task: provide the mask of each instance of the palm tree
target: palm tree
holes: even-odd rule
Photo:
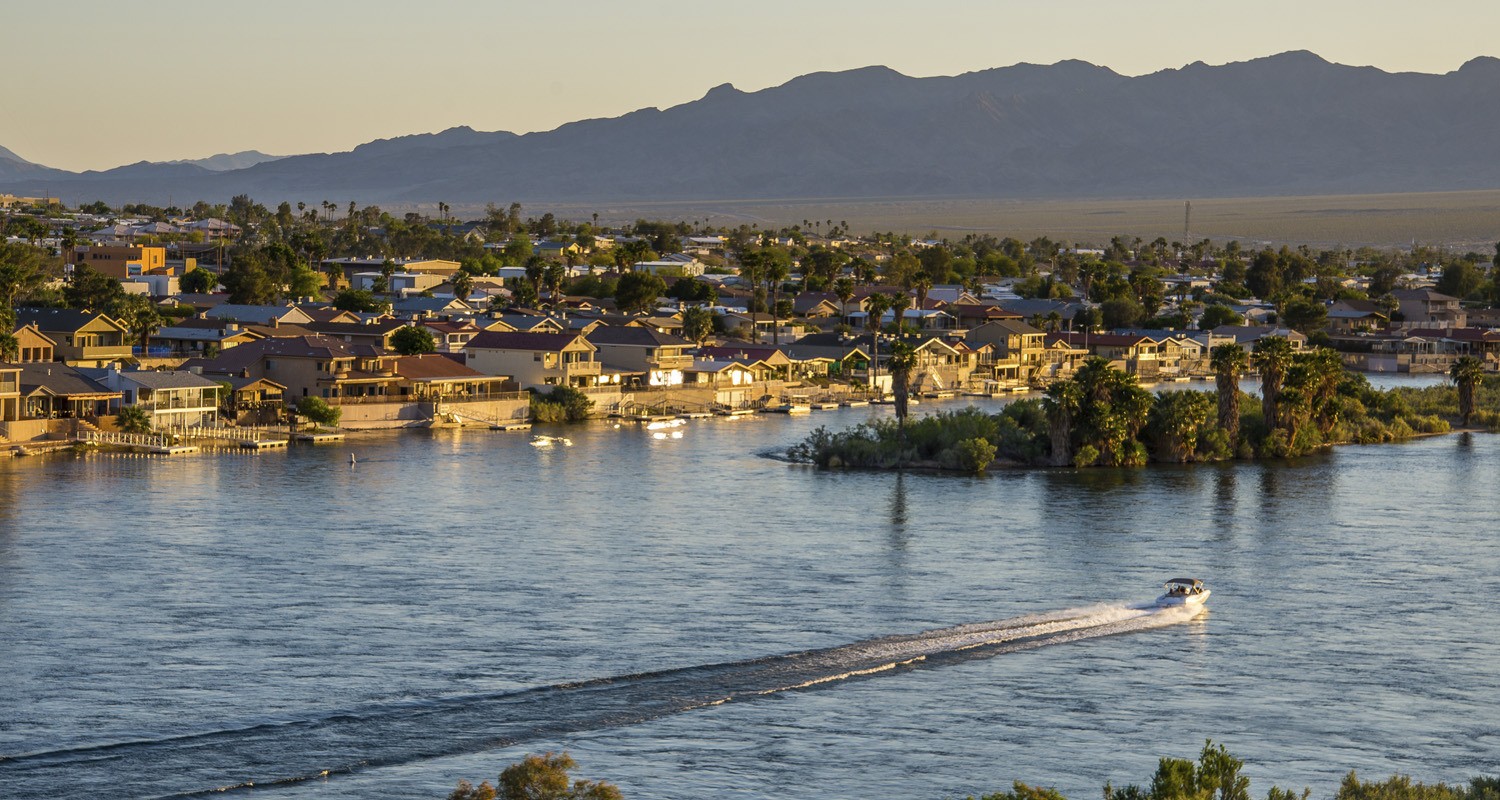
[[[845,311],[855,292],[855,288],[854,281],[847,277],[840,277],[834,283],[833,289],[840,302],[840,317],[846,316]]]
[[[1240,414],[1239,401],[1239,385],[1240,375],[1247,363],[1247,356],[1243,348],[1233,343],[1216,345],[1211,351],[1210,362],[1216,376],[1218,399],[1218,417],[1219,427],[1225,431],[1232,445],[1238,439]]]
[[[919,310],[925,309],[926,300],[933,285],[933,280],[925,271],[917,275],[912,282],[912,288],[916,295],[916,302],[915,307]]]
[[[765,276],[769,284],[770,305],[773,321],[773,344],[779,344],[779,297],[781,286],[790,274],[790,266],[787,259],[777,257],[773,257],[766,260]]]
[[[1268,336],[1260,339],[1254,346],[1251,361],[1261,374],[1262,408],[1265,423],[1269,429],[1274,429],[1277,425],[1278,402],[1286,375],[1294,354],[1290,343],[1286,338],[1278,336]]]
[[[890,303],[890,309],[893,313],[893,322],[895,333],[898,337],[904,334],[905,318],[905,312],[911,307],[912,299],[910,295],[904,292],[900,292],[891,296]]]
[[[134,405],[122,407],[116,418],[116,424],[121,432],[133,434],[142,434],[151,432],[151,418],[144,408]]]
[[[892,347],[888,362],[888,366],[892,379],[895,404],[895,412],[899,426],[903,428],[908,415],[908,405],[911,375],[917,364],[917,356],[913,347],[904,341],[897,341]]]
[[[1065,466],[1072,462],[1072,431],[1074,418],[1081,409],[1083,399],[1081,385],[1076,380],[1060,380],[1049,385],[1045,391],[1045,397],[1042,402],[1049,424],[1051,451],[1051,466]]]
[[[451,280],[451,284],[454,295],[457,299],[466,301],[473,290],[474,284],[473,276],[465,270],[461,269],[454,273]]]
[[[1475,356],[1462,356],[1450,368],[1450,377],[1456,385],[1458,391],[1459,409],[1463,425],[1468,425],[1475,410],[1475,389],[1483,377],[1483,363]]]
[[[682,320],[683,337],[695,342],[700,348],[712,332],[713,328],[713,314],[707,308],[700,306],[691,306],[683,311]]]

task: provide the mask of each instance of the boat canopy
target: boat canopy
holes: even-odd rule
[[[1166,581],[1166,586],[1179,585],[1188,586],[1197,588],[1202,586],[1202,580],[1191,578],[1173,578]]]

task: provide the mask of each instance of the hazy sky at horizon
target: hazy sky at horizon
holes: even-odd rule
[[[812,72],[882,64],[913,76],[950,75],[1019,63],[1082,59],[1133,76],[1201,61],[1216,65],[1305,48],[1337,63],[1375,66],[1388,71],[1447,72],[1480,55],[1499,55],[1500,2],[1493,0],[1135,0],[821,0],[706,3],[681,0],[582,0],[552,4],[467,0],[313,0],[266,0],[230,7],[195,0],[74,0],[11,6],[0,17],[0,51],[6,55],[6,78],[0,82],[0,145],[29,160],[64,169],[103,169],[137,161],[193,158],[251,149],[280,154],[341,151],[370,140],[466,125],[479,130],[545,131],[567,122],[689,102],[723,82],[751,92]]]

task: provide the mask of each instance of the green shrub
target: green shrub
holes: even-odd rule
[[[957,445],[960,466],[966,471],[977,473],[983,472],[994,459],[997,451],[996,447],[985,438],[971,438],[960,441]]]
[[[340,407],[330,405],[322,398],[309,396],[300,399],[297,409],[299,415],[310,421],[320,425],[337,426],[341,418],[342,411]]]

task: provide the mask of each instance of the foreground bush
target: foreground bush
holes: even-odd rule
[[[1251,800],[1250,780],[1242,774],[1243,762],[1235,758],[1221,745],[1206,742],[1197,762],[1183,759],[1162,758],[1154,775],[1145,787],[1132,784],[1119,789],[1106,783],[1103,792],[1104,800]],[[1380,782],[1362,782],[1353,771],[1343,781],[1333,800],[1500,800],[1500,778],[1475,777],[1468,785],[1424,784],[1399,775]],[[1017,781],[1011,791],[984,795],[980,800],[1067,800],[1055,790],[1031,786]],[[1267,800],[1307,800],[1311,793],[1307,788],[1298,793],[1272,786],[1266,793]]]

